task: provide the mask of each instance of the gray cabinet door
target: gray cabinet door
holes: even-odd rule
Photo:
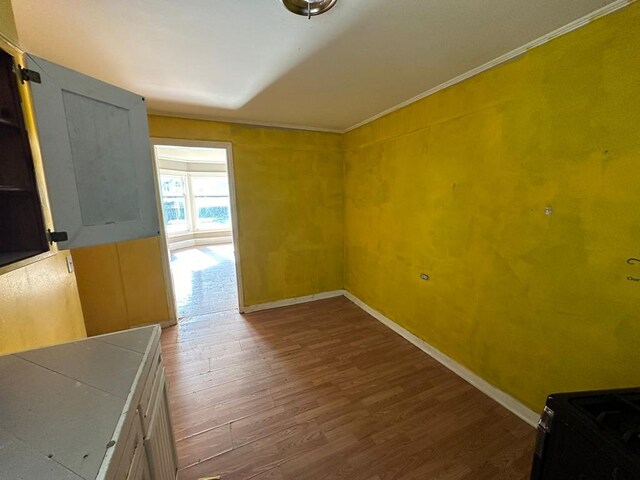
[[[30,84],[47,188],[55,230],[68,233],[68,241],[59,243],[59,248],[73,248],[153,236],[158,235],[158,215],[148,131],[146,108],[143,97],[113,86],[31,55],[26,55],[27,68],[40,73],[41,83]]]

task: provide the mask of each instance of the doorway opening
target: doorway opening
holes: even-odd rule
[[[228,311],[243,311],[241,274],[240,276],[235,194],[231,145],[226,143],[210,142],[180,141],[167,139],[152,139],[157,177],[159,202],[162,221],[161,232],[165,261],[165,272],[169,301],[175,310],[177,319],[182,320],[197,316]]]

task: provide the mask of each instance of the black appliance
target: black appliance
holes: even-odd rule
[[[538,424],[538,430],[531,475],[531,480],[640,480],[640,388],[631,389],[558,394],[550,395]]]

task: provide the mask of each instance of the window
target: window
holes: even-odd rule
[[[229,188],[226,176],[197,176],[191,175],[191,181],[195,210],[195,226],[197,230],[203,230],[227,228],[231,228],[230,219]]]
[[[161,183],[162,205],[167,234],[174,234],[202,231],[231,230],[231,221],[228,178],[226,173],[208,172],[185,172],[162,170],[160,179]]]
[[[161,179],[162,206],[165,225],[167,232],[172,233],[186,232],[190,229],[187,217],[187,200],[186,175],[168,175],[162,174]]]

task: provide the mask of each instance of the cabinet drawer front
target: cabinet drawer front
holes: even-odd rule
[[[127,480],[151,480],[151,476],[149,470],[148,461],[145,446],[140,442],[136,447],[133,459],[127,476]]]
[[[154,393],[158,388],[158,383],[164,369],[160,345],[152,358],[153,362],[144,386],[142,394],[140,399],[138,408],[140,413],[142,424],[143,435],[146,436],[149,423],[147,417],[150,415],[153,402],[153,397]]]
[[[159,397],[164,389],[165,383],[166,381],[163,367],[160,363],[160,368],[158,373],[153,380],[153,384],[150,390],[150,397],[145,406],[141,405],[140,411],[141,415],[140,416],[143,434],[145,438],[148,436],[152,427],[152,418],[156,409]]]
[[[164,379],[164,373],[161,376],[161,387],[155,400],[152,415],[151,415],[148,435],[144,438],[144,445],[146,450],[152,477],[156,480],[175,480],[177,471],[177,458],[167,399],[166,390]]]
[[[116,480],[128,480],[137,451],[143,449],[143,437],[140,422],[138,418],[139,415],[137,411],[126,438],[121,439],[121,442],[124,441],[124,446],[120,456],[119,464],[115,472],[115,476],[109,478]]]

